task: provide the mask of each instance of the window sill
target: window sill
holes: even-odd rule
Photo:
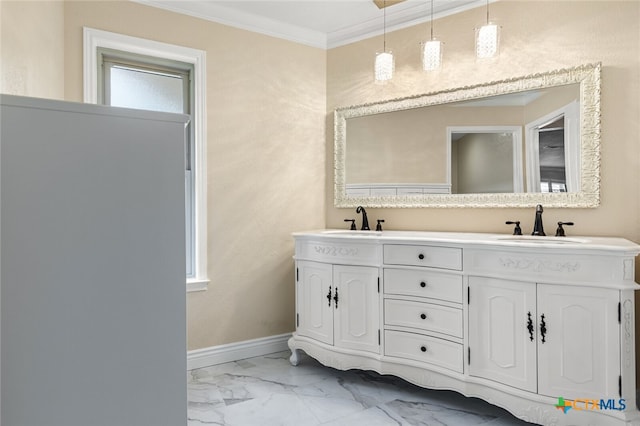
[[[192,278],[187,280],[186,285],[186,289],[187,293],[193,292],[206,291],[208,287],[210,280],[203,278]]]

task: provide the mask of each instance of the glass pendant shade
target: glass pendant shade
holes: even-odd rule
[[[428,41],[423,44],[422,55],[422,59],[423,69],[426,71],[431,71],[436,70],[441,67],[442,57],[442,42],[438,40],[432,40]]]
[[[490,23],[481,27],[476,30],[476,57],[481,59],[494,57],[498,54],[499,42],[499,29],[498,25]]]
[[[395,67],[394,57],[391,51],[385,51],[383,52],[376,53],[374,70],[375,72],[375,82],[383,84],[388,81],[392,79]]]

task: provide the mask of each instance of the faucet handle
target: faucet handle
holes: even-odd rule
[[[357,230],[355,223],[355,219],[344,219],[344,222],[351,222],[350,229],[351,230]]]
[[[376,231],[380,231],[381,233],[382,229],[383,231],[381,223],[383,223],[386,221],[384,220],[379,219],[377,220]]]
[[[563,225],[572,226],[574,225],[574,222],[564,222],[560,221],[559,223],[558,221],[558,228],[557,228],[555,236],[558,237],[562,237],[566,236],[565,233],[565,229],[564,231]]]
[[[520,225],[520,221],[506,221],[505,224],[510,225],[516,224],[515,225],[513,235],[522,235],[522,231]]]

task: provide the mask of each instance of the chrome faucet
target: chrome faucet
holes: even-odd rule
[[[365,210],[362,206],[358,206],[356,210],[356,213],[361,213],[362,215],[362,225],[361,230],[364,230],[369,231],[370,229],[367,214]]]
[[[531,235],[538,236],[544,236],[546,235],[543,228],[543,223],[542,218],[543,208],[541,204],[536,205],[536,213],[533,231]]]

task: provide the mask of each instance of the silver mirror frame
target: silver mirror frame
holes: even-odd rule
[[[570,208],[596,208],[600,201],[600,104],[601,64],[597,63],[505,80],[447,90],[409,97],[337,109],[334,114],[334,206],[340,208],[352,208],[360,205],[375,208],[417,208],[421,207],[440,208],[528,208],[542,203],[545,207]],[[392,196],[346,196],[346,153],[347,119],[376,114],[462,101],[576,83],[580,84],[580,106],[581,164],[580,191],[572,193],[526,193],[496,194],[435,194]]]

